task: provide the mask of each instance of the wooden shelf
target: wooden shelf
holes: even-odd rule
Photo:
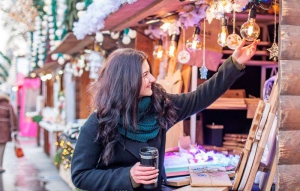
[[[270,61],[255,60],[251,60],[245,63],[246,66],[277,66],[278,64],[278,62]],[[221,63],[225,62],[226,59],[221,59]]]
[[[268,51],[264,50],[258,50],[256,51],[254,56],[269,56],[270,54]],[[235,51],[231,50],[224,50],[223,49],[222,54],[226,54],[230,55]]]
[[[261,99],[257,98],[224,98],[220,97],[222,98],[217,99],[214,103],[210,105],[207,109],[224,110],[247,110],[251,107],[249,106],[257,105],[259,100]]]

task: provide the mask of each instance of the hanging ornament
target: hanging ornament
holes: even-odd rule
[[[274,38],[273,43],[270,49],[269,47],[268,49],[266,50],[270,52],[270,56],[269,59],[272,59],[273,57],[274,62],[276,62],[278,58],[278,46],[276,42],[276,33],[277,35],[276,28],[277,23],[276,20],[276,6],[273,6],[275,7],[274,14]],[[274,2],[275,4],[276,5],[276,1]]]
[[[202,43],[199,36],[200,32],[201,31],[199,26],[196,26],[194,30],[193,36],[187,40],[186,44],[186,48],[191,52],[195,52],[201,50],[202,46]]]
[[[260,27],[256,24],[255,19],[256,21],[256,9],[254,5],[249,12],[249,16],[248,21],[244,23],[241,27],[240,32],[241,36],[245,38],[248,41],[253,41],[259,37],[260,31]]]
[[[185,50],[185,30],[183,26],[182,28],[183,40],[182,45],[183,49],[179,52],[177,57],[179,62],[182,64],[185,64],[189,62],[190,58],[190,54],[189,52]]]
[[[233,33],[228,36],[226,40],[226,41],[228,48],[233,49],[231,50],[235,50],[240,43],[242,42],[242,38],[238,35],[235,32],[235,25],[236,13],[234,9],[233,12]]]
[[[136,30],[130,29],[129,28],[128,36],[132,39],[136,38],[137,34]]]
[[[122,43],[126,45],[130,44],[131,40],[129,36],[125,35],[124,35],[122,39]]]
[[[120,33],[118,32],[111,32],[110,35],[111,33],[111,38],[116,40],[117,39],[119,38]]]
[[[226,44],[226,40],[228,35],[227,24],[227,20],[225,16],[224,15],[221,19],[221,31],[218,35],[218,39],[217,42],[220,46],[224,47],[228,44]]]
[[[102,41],[103,43],[104,37],[102,33],[103,32],[97,32],[96,35],[95,40],[96,38],[96,41],[101,43]]]
[[[126,45],[127,45],[131,42],[131,38],[128,36],[129,30],[129,28],[125,28],[127,29],[124,29],[123,34],[122,43]]]
[[[206,39],[206,19],[204,16],[204,21],[203,26],[204,30],[203,37],[203,53],[202,57],[203,61],[202,59],[203,64],[201,68],[200,69],[200,75],[201,77],[199,78],[203,79],[207,79],[207,74],[208,70],[205,65],[206,65],[205,51]]]

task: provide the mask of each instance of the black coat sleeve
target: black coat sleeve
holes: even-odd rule
[[[100,156],[102,152],[102,147],[98,142],[94,142],[97,134],[98,122],[95,112],[88,119],[85,124],[81,127],[81,131],[78,139],[72,159],[71,171],[72,177],[73,182],[76,187],[84,190],[95,191],[126,190],[128,191],[133,190],[131,183],[130,176],[129,172],[131,167],[111,167],[104,169],[97,169],[96,167]]]
[[[199,86],[197,88],[195,91],[184,94],[169,94],[169,98],[178,109],[177,110],[178,118],[176,122],[180,121],[192,115],[201,111],[207,107],[211,104],[223,94],[226,90],[230,88],[230,87],[237,78],[241,76],[244,72],[237,69],[237,68],[233,63],[230,56],[219,68],[217,73],[216,73],[208,80]]]

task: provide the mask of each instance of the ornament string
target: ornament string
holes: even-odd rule
[[[274,62],[276,62],[278,57],[278,45],[276,43],[276,38],[277,28],[276,23],[277,25],[276,12],[276,0],[274,0],[274,36],[273,43],[271,47],[271,48],[266,49],[270,52],[270,56],[269,59],[272,59],[273,57]]]
[[[274,7],[274,41],[272,42],[276,43],[276,34],[277,26],[275,25],[277,25],[276,10],[276,0],[274,0],[274,4],[275,2]]]
[[[236,17],[236,13],[234,8],[233,11],[233,34],[235,34],[235,27]]]
[[[206,38],[206,23],[205,18],[204,16],[203,29],[204,27],[203,40],[203,66],[206,67],[205,64],[206,64],[205,61],[206,63],[205,52]]]
[[[183,50],[185,50],[185,29],[182,25],[181,29],[182,28],[183,42]]]
[[[207,74],[208,70],[205,65],[206,65],[205,62],[206,61],[205,56],[205,45],[206,41],[205,43],[206,39],[206,17],[204,17],[203,22],[203,29],[204,27],[203,36],[203,54],[202,56],[203,60],[203,64],[201,68],[200,69],[200,75],[201,77],[199,78],[203,79],[207,79]]]

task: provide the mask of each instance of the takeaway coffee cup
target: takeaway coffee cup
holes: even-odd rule
[[[158,168],[159,158],[158,159],[159,154],[158,149],[154,147],[142,147],[139,152],[141,159],[140,161],[141,165],[146,166],[155,167],[156,169]],[[157,180],[155,183],[144,185],[142,186],[146,189],[152,189],[157,187]]]

